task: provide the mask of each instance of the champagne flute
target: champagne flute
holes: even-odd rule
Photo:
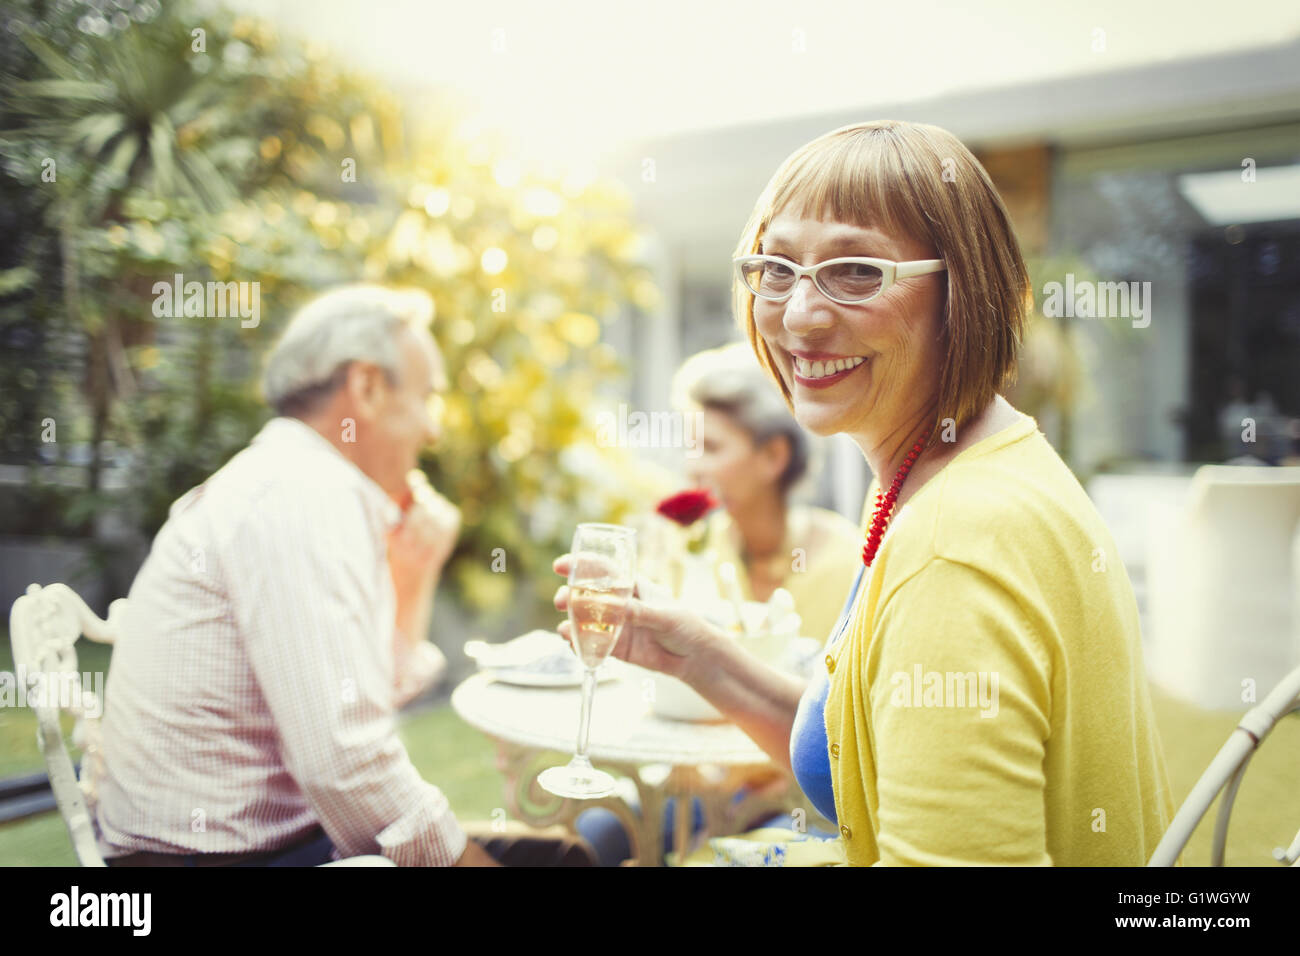
[[[585,523],[578,525],[573,538],[570,559],[568,608],[574,649],[584,666],[580,724],[575,754],[567,766],[550,768],[538,776],[538,783],[547,791],[558,796],[577,799],[595,799],[614,793],[615,780],[610,774],[594,769],[587,755],[591,707],[596,684],[596,670],[610,654],[616,644],[626,618],[628,600],[633,592],[636,569],[636,533],[634,529],[608,524]]]

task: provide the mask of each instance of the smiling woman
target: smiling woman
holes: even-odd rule
[[[817,283],[790,283],[787,308],[756,295],[740,270],[733,290],[736,313],[764,367],[770,371],[796,415],[795,390],[819,387],[815,375],[801,375],[795,360],[882,359],[851,378],[875,378],[879,395],[898,389],[936,397],[926,416],[933,426],[930,445],[940,440],[943,418],[951,418],[958,431],[988,406],[996,393],[1010,383],[1033,291],[1006,209],[983,167],[955,137],[938,127],[882,122],[839,129],[797,150],[784,162],[760,197],[736,249],[738,262],[759,253],[808,267],[820,262],[822,276]],[[811,343],[828,342],[826,309],[809,300],[810,291],[862,318],[863,334],[850,355],[840,349],[812,348]],[[803,331],[799,348],[790,345],[791,337],[764,334],[790,312]],[[804,425],[823,434],[846,430],[827,420],[829,411],[809,408]],[[832,266],[827,260],[845,257],[879,257],[875,263],[854,268]],[[845,276],[877,275],[877,282],[845,278],[838,287],[853,294],[838,297],[827,267]],[[892,332],[877,320],[889,310],[906,314],[908,322]]]
[[[800,423],[818,434],[846,433],[858,445],[876,477],[876,505],[853,591],[824,647],[824,668],[803,688],[739,653],[723,635],[688,613],[633,601],[619,655],[682,678],[792,770],[809,801],[840,828],[830,856],[858,865],[1141,865],[1149,859],[1173,814],[1173,802],[1144,670],[1136,600],[1108,530],[1075,477],[1035,425],[998,394],[1011,379],[1032,289],[1004,204],[979,162],[954,136],[936,127],[882,120],[836,130],[799,149],[781,166],[760,198],[736,249],[736,315],[755,353]]]
[[[801,699],[791,734],[791,765],[813,803],[839,823],[846,858],[854,863],[1144,863],[1173,811],[1143,670],[1135,601],[1123,567],[1095,575],[1095,555],[1115,548],[1078,482],[1033,424],[997,394],[1011,381],[1033,290],[1005,207],[979,161],[953,136],[937,127],[880,121],[835,130],[793,153],[760,198],[736,250],[736,313],[757,356],[802,424],[819,434],[848,433],[871,464],[879,489],[864,557],[867,573],[827,644],[826,668]],[[965,687],[976,674],[992,676],[993,706],[927,692],[915,708],[889,688],[924,671],[937,687]],[[1126,741],[1111,752],[1096,745],[1102,739]]]

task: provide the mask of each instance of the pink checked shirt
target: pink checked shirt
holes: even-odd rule
[[[102,729],[105,774],[95,782],[94,810],[101,854],[108,857],[139,851],[171,853],[231,853],[273,850],[294,843],[320,823],[342,857],[379,853],[402,865],[447,865],[460,857],[467,841],[440,789],[420,778],[397,734],[395,709],[437,679],[446,662],[428,641],[411,648],[395,628],[395,598],[386,556],[386,535],[401,513],[385,492],[311,428],[294,418],[275,418],[219,472],[175,503],[130,591],[129,608],[111,661]]]

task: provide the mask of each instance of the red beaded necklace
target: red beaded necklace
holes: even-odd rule
[[[866,568],[871,566],[903,483],[933,430],[930,425],[914,444],[900,467],[887,492],[878,492],[867,541],[863,551],[863,561]]]

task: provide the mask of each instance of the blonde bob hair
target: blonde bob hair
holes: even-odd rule
[[[988,174],[971,152],[953,134],[933,125],[885,120],[850,125],[834,130],[801,147],[782,163],[760,196],[736,248],[736,256],[755,254],[772,219],[784,210],[801,217],[841,222],[925,242],[947,263],[947,281],[942,331],[944,357],[931,445],[938,440],[948,417],[960,428],[985,408],[1000,390],[1014,381],[1019,348],[1033,303],[1032,286],[1009,215]],[[761,365],[775,381],[792,412],[792,397],[754,323],[754,295],[735,277],[733,288],[733,311]]]

